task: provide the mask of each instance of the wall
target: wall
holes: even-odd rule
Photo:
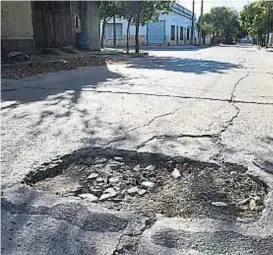
[[[82,31],[86,32],[88,36],[89,45],[89,49],[95,51],[100,50],[100,28],[99,7],[99,3],[94,1],[80,1],[80,3],[81,3],[79,7],[82,13],[81,14],[81,26]]]
[[[176,37],[177,33],[177,25],[179,30],[178,33],[178,44],[182,44],[180,45],[186,44],[190,44],[190,40],[186,40],[186,29],[188,26],[191,30],[192,23],[190,18],[183,16],[174,12],[171,13],[167,15],[166,14],[162,15],[162,13],[159,18],[161,20],[165,20],[165,40],[166,44],[172,45],[176,45],[177,43]],[[171,40],[171,25],[174,25],[175,27],[175,40]],[[183,32],[184,40],[180,40],[180,27],[181,25],[184,29],[184,34]],[[191,32],[190,35],[191,37]]]
[[[116,18],[116,23],[122,23],[122,31],[124,32],[122,32],[125,37],[127,33],[127,29],[128,21],[124,19]],[[139,29],[139,35],[142,36],[146,36],[147,32],[147,27],[146,25],[144,26],[140,26]],[[135,27],[136,26],[132,25],[130,27],[130,35],[135,35]],[[113,19],[111,19],[107,22],[109,23],[113,23]]]
[[[168,14],[164,14],[163,11],[159,16],[159,21],[161,20],[165,20],[165,43],[169,45],[177,45],[190,44],[192,40],[186,40],[186,28],[189,27],[191,31],[192,24],[192,18],[184,14],[178,13],[175,11],[173,12]],[[122,40],[117,40],[117,45],[125,45],[126,43],[127,24],[128,24],[127,20],[123,19],[116,18],[116,23],[120,23],[122,24],[123,38]],[[139,32],[140,37],[140,41],[142,45],[146,45],[147,41],[147,26],[145,25],[146,26],[141,26]],[[135,26],[131,25],[130,28],[130,35],[132,43],[134,43],[133,37],[135,34]],[[175,25],[175,40],[171,40],[171,25]],[[181,25],[184,29],[184,39],[180,41],[180,27]],[[106,46],[107,45],[113,45],[113,40],[107,40],[104,41]],[[179,30],[178,33],[178,42],[176,39],[177,31],[176,33],[177,25]],[[109,19],[108,23],[113,23],[113,19]],[[196,39],[198,35],[195,29],[195,33],[194,37],[196,37]],[[186,10],[188,14],[191,11],[187,10]],[[191,32],[190,33],[190,38],[191,36]]]
[[[119,46],[125,46],[127,41],[127,37],[123,35],[123,38],[120,40],[116,40],[116,45]],[[143,35],[139,36],[139,41],[140,45],[147,45],[146,35]],[[113,46],[114,44],[113,39],[104,39],[104,45],[107,46]],[[135,35],[131,35],[129,40],[129,44],[131,45],[135,45]]]
[[[116,21],[114,21],[118,24],[122,24],[122,39],[117,39],[116,42],[117,46],[122,46],[126,45],[127,31],[127,29],[128,21],[124,19],[116,18]],[[147,27],[146,25],[144,26],[140,26],[139,29],[139,37],[140,45],[146,45],[147,43]],[[135,43],[135,29],[136,29],[134,25],[131,25],[130,28],[130,45],[134,45]],[[105,46],[113,46],[114,42],[113,43],[113,39],[104,39],[104,42]],[[113,24],[113,19],[109,19],[108,24]]]
[[[11,1],[7,2],[5,1],[1,1],[1,38],[4,47],[6,51],[23,51],[29,53],[35,53],[35,45],[33,37],[32,12],[31,5],[31,1]]]
[[[80,9],[80,2],[78,1],[71,1],[71,5],[72,21],[72,30],[74,34],[76,34],[82,32],[82,15],[81,15],[82,13]],[[76,18],[78,22],[78,27],[76,27]],[[76,44],[76,41],[75,42]]]

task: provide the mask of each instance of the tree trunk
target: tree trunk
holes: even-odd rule
[[[116,46],[116,18],[114,14],[113,19],[113,32],[114,46]]]
[[[136,23],[136,27],[135,40],[135,53],[138,54],[139,52],[139,24],[140,26],[139,16]]]
[[[127,36],[126,49],[126,53],[129,54],[129,47],[130,33],[130,26],[132,18],[131,16],[128,20],[127,31]]]
[[[5,64],[6,63],[8,62],[8,57],[3,45],[2,40],[1,39],[1,63]]]
[[[264,45],[264,39],[263,35],[259,35],[259,44],[262,48]]]
[[[104,18],[103,21],[102,25],[101,40],[101,48],[104,48],[104,42],[105,30],[105,26],[107,22],[107,18]]]

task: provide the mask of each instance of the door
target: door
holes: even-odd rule
[[[156,22],[148,22],[147,34],[148,38],[148,44],[164,44],[165,42],[165,21],[160,21]]]
[[[48,47],[58,47],[68,45],[73,42],[72,35],[72,22],[69,2],[57,1],[45,1],[44,4],[44,8],[45,30],[45,37],[46,43]]]

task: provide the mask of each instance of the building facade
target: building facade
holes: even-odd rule
[[[35,52],[35,45],[33,29],[32,16],[32,12],[31,1],[20,1],[16,2],[10,1],[1,1],[1,42],[4,47],[5,51],[14,51],[18,50],[26,52],[31,53]]]
[[[182,45],[191,44],[192,30],[192,19],[193,17],[192,12],[179,4],[175,3],[172,7],[172,13],[167,13],[161,12],[157,22],[149,21],[146,26],[141,26],[139,31],[140,45]],[[116,42],[117,46],[126,44],[127,28],[128,22],[124,19],[116,19],[115,23],[116,31]],[[105,35],[104,42],[106,46],[113,46],[114,36],[114,27],[113,18],[105,25]],[[193,43],[198,43],[198,31],[196,27],[196,18],[194,15],[194,24]],[[135,34],[135,26],[131,24],[130,29],[130,44],[134,44]]]
[[[76,44],[80,33],[84,31],[88,37],[89,49],[94,50],[100,50],[100,42],[99,38],[100,34],[100,24],[98,3],[90,1],[91,2],[79,1],[1,1],[1,42],[6,52],[13,51],[23,51],[31,54],[35,53],[37,48],[48,47],[62,47]]]

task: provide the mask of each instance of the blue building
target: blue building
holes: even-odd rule
[[[140,40],[140,44],[145,45],[185,45],[191,43],[192,29],[192,21],[193,13],[189,10],[178,3],[174,3],[172,7],[172,12],[168,13],[161,12],[158,21],[156,22],[149,21],[147,25],[140,27],[139,36]],[[116,39],[117,45],[125,45],[126,43],[127,20],[123,19],[116,19]],[[111,18],[105,27],[105,45],[113,46],[113,30],[114,26]],[[198,31],[196,27],[196,16],[194,16],[194,24],[193,43],[198,43]],[[135,26],[132,25],[130,28],[130,43],[133,44],[135,35]]]

